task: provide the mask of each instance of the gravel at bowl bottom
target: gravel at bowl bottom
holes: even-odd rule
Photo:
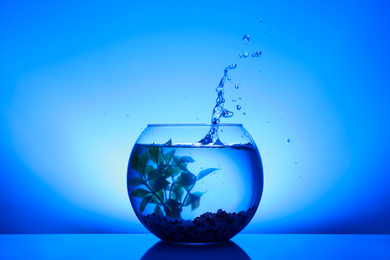
[[[236,213],[228,213],[220,208],[216,213],[207,212],[192,220],[185,220],[157,214],[139,215],[141,221],[148,230],[164,241],[180,243],[214,243],[226,241],[228,240],[238,233],[250,222],[256,211],[257,207],[252,207],[247,210]]]

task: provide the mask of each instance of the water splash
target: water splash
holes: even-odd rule
[[[220,145],[224,144],[219,140],[218,133],[218,126],[221,117],[229,118],[233,116],[233,112],[230,111],[224,108],[225,99],[224,98],[224,86],[225,82],[228,77],[228,71],[237,67],[237,65],[233,63],[224,69],[224,74],[216,90],[218,94],[216,101],[216,104],[213,110],[211,121],[212,125],[209,132],[200,142],[201,144],[205,145],[207,144]]]
[[[215,107],[214,107],[211,119],[211,126],[209,131],[207,135],[203,139],[199,141],[200,144],[205,145],[223,145],[223,143],[219,140],[218,133],[219,124],[221,117],[229,118],[233,116],[233,112],[228,110],[224,108],[225,99],[224,98],[224,85],[226,80],[231,81],[231,77],[228,75],[228,71],[237,67],[238,66],[234,63],[224,69],[224,74],[216,90],[218,94]],[[257,51],[251,54],[252,57],[259,57],[263,54],[261,51]],[[244,35],[243,39],[247,45],[250,39],[250,35]],[[241,58],[246,58],[251,55],[247,52],[238,55]],[[241,105],[237,105],[235,109],[239,110],[241,109]],[[237,90],[239,88],[239,84],[235,84],[234,86]],[[233,99],[232,102],[236,102],[236,99]],[[239,97],[239,101],[243,98]],[[242,115],[246,115],[245,111]],[[262,22],[261,18],[259,22]]]

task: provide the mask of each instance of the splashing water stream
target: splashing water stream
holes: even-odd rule
[[[219,140],[218,135],[218,128],[219,128],[218,124],[221,117],[229,118],[233,116],[233,112],[230,111],[224,108],[225,99],[224,98],[224,85],[226,80],[228,76],[228,72],[230,69],[234,69],[238,66],[234,63],[225,68],[223,76],[216,90],[218,94],[216,101],[216,104],[213,110],[212,117],[211,121],[212,125],[209,132],[200,142],[203,145],[213,144],[214,145],[223,145],[223,143]]]
[[[225,80],[231,80],[230,76],[228,76],[228,71],[237,67],[237,64],[233,63],[224,69],[224,74],[217,88],[216,89],[218,96],[216,100],[216,104],[213,110],[211,121],[211,126],[208,134],[201,140],[198,142],[202,145],[224,145],[219,139],[218,134],[219,123],[221,117],[229,118],[233,116],[233,112],[230,111],[224,108],[225,99],[224,98],[224,88]],[[263,53],[260,51],[256,51],[250,56],[255,57],[260,57]],[[244,35],[243,40],[248,44],[250,37],[249,35]],[[243,54],[238,55],[241,59],[243,57],[245,58],[249,56],[248,51]],[[236,107],[238,111],[242,107],[238,105]],[[237,89],[240,87],[236,83],[235,88]],[[233,99],[232,101],[234,102],[237,100]],[[241,96],[239,99],[241,100]]]

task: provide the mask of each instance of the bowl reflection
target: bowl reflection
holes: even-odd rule
[[[182,258],[187,260],[196,259],[250,259],[250,258],[243,249],[233,242],[229,241],[223,243],[213,244],[190,245],[188,244],[174,244],[161,241],[153,246],[143,255],[142,260],[157,259],[180,259]]]

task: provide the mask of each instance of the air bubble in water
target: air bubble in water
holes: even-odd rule
[[[239,85],[236,84],[235,87],[237,90],[239,87]]]
[[[246,51],[243,55],[244,58],[248,57],[249,55],[248,51],[247,53]]]
[[[240,110],[242,108],[240,107],[242,106],[238,105],[236,106],[237,110]]]
[[[229,77],[228,75],[227,80],[229,80],[230,82],[231,78],[230,75]]]
[[[250,37],[249,35],[244,35],[243,38],[247,45],[248,41],[249,43]]]

